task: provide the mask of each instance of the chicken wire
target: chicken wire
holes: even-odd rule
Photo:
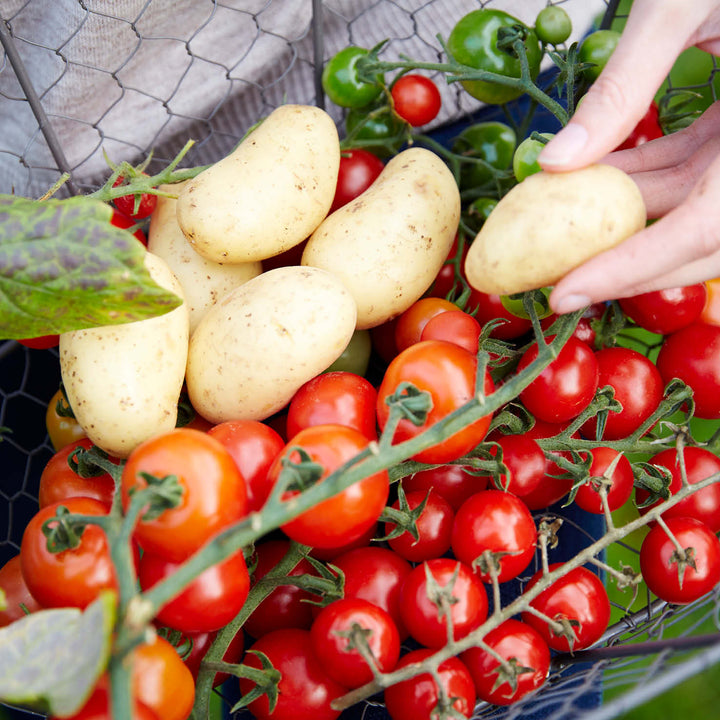
[[[196,142],[183,163],[188,166],[210,163],[226,155],[254,122],[284,102],[316,104],[329,111],[342,130],[343,111],[325,102],[319,78],[323,62],[349,43],[368,47],[387,39],[384,57],[408,56],[425,62],[443,59],[436,36],[446,37],[457,19],[480,6],[504,9],[530,24],[547,0],[224,0],[1,0],[0,5],[0,129],[0,192],[39,197],[66,171],[71,177],[59,195],[95,190],[110,173],[106,159],[139,163],[152,154],[149,172],[164,168],[190,137]],[[616,717],[720,661],[717,594],[713,595],[682,609],[647,600],[646,607],[612,625],[599,647],[571,658],[556,657],[550,678],[542,691],[508,708],[477,705],[477,718],[556,718],[598,720]],[[36,511],[40,472],[53,453],[44,425],[45,407],[60,383],[57,351],[32,350],[12,342],[0,343],[0,425],[9,429],[0,442],[0,564],[18,552],[23,528]],[[601,23],[606,28],[618,12],[616,0],[557,0],[573,17],[573,42]],[[485,109],[458,86],[441,83],[443,110],[429,130],[441,134],[451,123],[484,116]],[[382,705],[368,700],[358,711],[366,719],[385,716]],[[707,81],[692,89],[708,89],[715,98],[712,81],[716,68],[714,61]]]

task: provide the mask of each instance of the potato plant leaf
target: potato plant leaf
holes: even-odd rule
[[[104,593],[83,612],[75,608],[46,609],[30,614],[0,630],[0,702],[21,706],[44,713],[56,714],[63,717],[73,714],[83,706],[108,662],[111,644],[111,634],[115,618],[115,597],[113,593]]]
[[[19,339],[66,332],[89,327],[116,324],[148,318],[166,313],[180,304],[181,298],[156,284],[144,266],[145,247],[129,232],[111,225],[112,210],[107,204],[84,197],[40,201],[0,194],[0,338]]]

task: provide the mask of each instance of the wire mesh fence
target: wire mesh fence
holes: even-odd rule
[[[499,7],[530,23],[547,0],[240,0],[116,0],[4,0],[0,5],[0,129],[0,192],[39,197],[66,171],[71,177],[59,191],[61,195],[96,189],[110,173],[108,161],[138,163],[152,155],[148,170],[165,167],[190,137],[195,143],[183,162],[189,166],[211,163],[226,155],[253,124],[283,102],[325,106],[341,127],[343,111],[325,102],[319,78],[324,62],[342,47],[353,44],[369,47],[386,40],[385,55],[431,62],[443,58],[437,35],[446,36],[458,18],[476,7]],[[508,708],[478,704],[476,718],[553,718],[595,720],[618,717],[720,661],[717,592],[692,606],[675,607],[641,598],[639,610],[622,614],[597,647],[572,657],[556,656],[546,687]],[[23,528],[36,511],[40,472],[54,451],[45,431],[45,410],[60,381],[57,352],[34,350],[6,341],[0,345],[0,425],[10,429],[0,444],[0,563],[18,552]],[[573,42],[595,27],[621,26],[626,4],[607,0],[557,0],[573,18]],[[429,131],[441,136],[450,123],[490,115],[458,85],[440,83],[444,106]],[[687,90],[712,102],[716,96],[716,63],[709,55],[699,77],[678,71],[665,83],[669,102]],[[383,704],[367,701],[359,711],[364,718],[385,717]]]

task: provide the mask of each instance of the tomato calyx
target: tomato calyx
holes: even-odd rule
[[[113,473],[117,473],[121,472],[121,468],[109,460],[109,456],[105,451],[94,445],[87,449],[81,446],[76,447],[70,454],[67,459],[68,464],[72,471],[81,477],[85,479],[97,477],[109,472],[114,477]]]
[[[529,29],[520,23],[515,23],[499,27],[497,34],[497,49],[504,52],[517,59],[521,58],[526,55],[525,45],[524,44],[529,35]]]
[[[282,676],[280,672],[274,668],[269,658],[260,650],[249,649],[248,653],[255,655],[261,663],[260,669],[243,664],[239,665],[228,665],[224,663],[217,663],[223,667],[218,669],[228,670],[232,668],[236,676],[252,680],[256,686],[243,695],[240,700],[231,708],[230,712],[235,713],[261,696],[267,695],[269,708],[271,713],[277,704],[279,693],[279,684]]]
[[[161,477],[145,472],[140,472],[139,476],[148,484],[140,490],[133,486],[128,493],[136,507],[140,509],[145,508],[141,518],[145,522],[155,520],[166,510],[179,507],[184,491],[177,475],[172,474]]]
[[[398,420],[407,419],[417,426],[421,426],[426,422],[428,414],[432,408],[432,397],[429,392],[420,390],[410,382],[402,381],[397,387],[394,393],[385,398],[385,402],[390,408],[391,414],[395,413]]]
[[[417,521],[424,510],[427,504],[430,493],[429,489],[421,503],[414,508],[411,508],[408,502],[406,494],[400,483],[398,486],[398,498],[399,508],[387,506],[379,518],[379,522],[390,522],[396,526],[387,535],[377,539],[385,541],[397,538],[407,532],[411,534],[415,541],[419,541],[419,533],[417,525]]]
[[[47,550],[52,553],[57,553],[76,548],[80,545],[82,536],[87,524],[86,520],[81,520],[69,511],[67,507],[61,505],[57,507],[55,516],[45,521],[42,526],[42,533],[47,539]]]
[[[510,686],[510,695],[514,694],[518,687],[518,679],[521,674],[535,673],[534,667],[520,665],[517,658],[512,657],[499,663],[497,667],[493,672],[496,676],[492,689],[493,692],[506,683]]]
[[[293,446],[281,461],[282,467],[279,477],[278,483],[286,492],[301,492],[308,489],[317,483],[323,476],[324,468],[320,463],[313,461],[309,453],[300,446]],[[299,459],[295,460],[296,455]]]

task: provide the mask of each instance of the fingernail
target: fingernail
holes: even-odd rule
[[[544,147],[539,156],[538,160],[541,166],[552,167],[561,167],[573,160],[586,144],[588,137],[587,131],[582,125],[570,123],[561,131]]]
[[[586,307],[591,304],[590,298],[581,294],[568,294],[555,303],[555,310],[557,314],[566,314]]]

